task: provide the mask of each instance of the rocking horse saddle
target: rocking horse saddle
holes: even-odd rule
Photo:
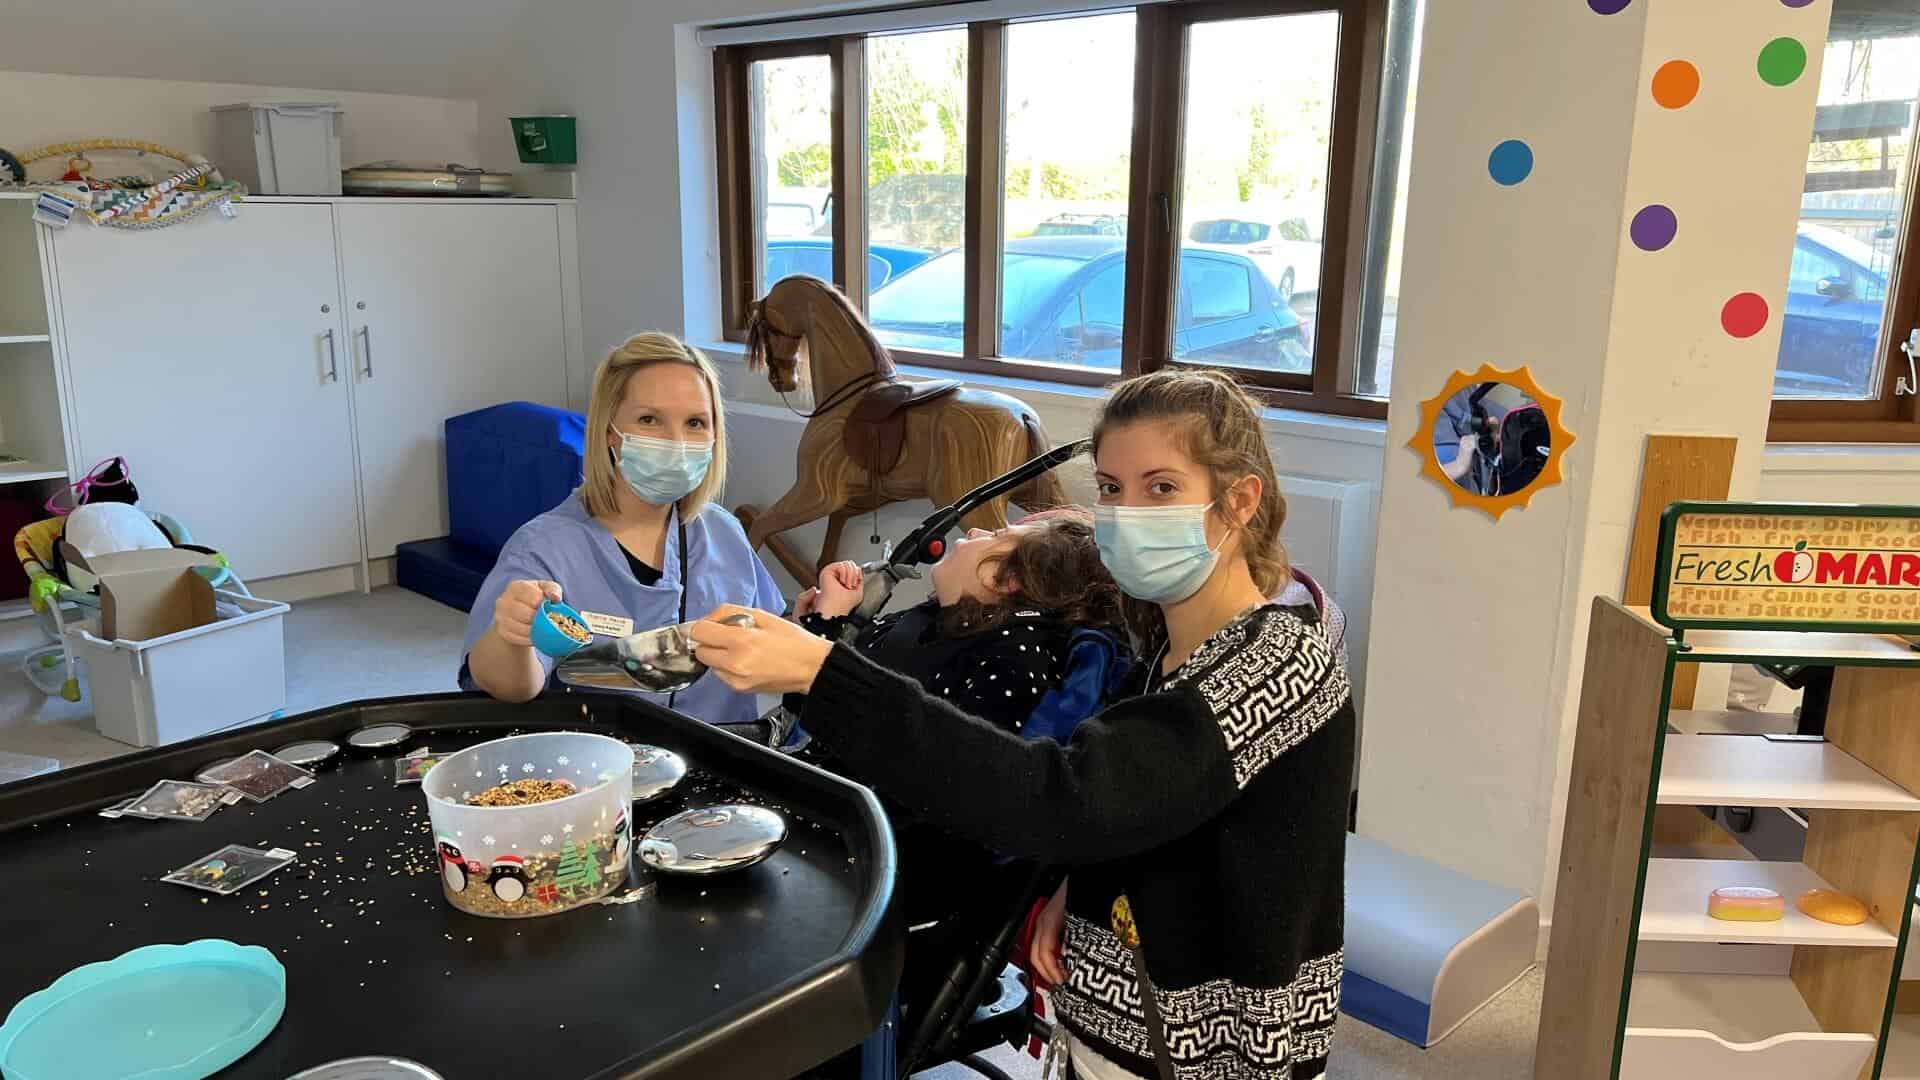
[[[954,380],[932,380],[916,382],[882,382],[866,390],[854,405],[842,433],[843,448],[852,462],[870,468],[875,478],[889,472],[903,457],[907,416],[904,412],[913,406],[947,396],[959,390],[963,384]]]

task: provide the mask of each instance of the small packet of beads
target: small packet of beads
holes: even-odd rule
[[[257,803],[264,802],[289,789],[304,787],[314,782],[313,772],[290,764],[262,750],[256,749],[245,755],[203,770],[196,778],[202,781],[223,786],[238,792],[249,800]]]
[[[438,755],[424,747],[413,751],[395,761],[395,786],[421,783],[426,773],[446,755]]]
[[[123,815],[158,820],[204,821],[225,804],[231,795],[225,788],[214,785],[172,780],[164,780],[155,784],[120,811]]]
[[[230,895],[296,860],[295,854],[287,849],[279,848],[264,850],[237,845],[228,845],[164,875],[163,881],[224,895]]]

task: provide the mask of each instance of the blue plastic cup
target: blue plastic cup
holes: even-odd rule
[[[586,640],[576,639],[560,629],[552,620],[554,614],[570,619],[584,629],[588,627],[585,618],[576,610],[561,602],[548,600],[542,602],[531,625],[530,639],[534,647],[542,653],[555,659],[561,659],[590,643],[592,639],[590,630]]]

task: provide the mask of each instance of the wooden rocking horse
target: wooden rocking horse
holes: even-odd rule
[[[847,298],[828,282],[802,275],[784,278],[748,309],[749,367],[765,367],[771,387],[784,394],[797,390],[801,360],[807,363],[815,402],[799,441],[796,481],[787,493],[763,512],[748,504],[735,508],[755,551],[766,543],[792,577],[806,586],[833,560],[846,520],[888,504],[925,497],[940,507],[1052,446],[1035,411],[1005,394],[967,388],[952,380],[909,382],[898,376],[889,353]],[[828,530],[817,563],[810,567],[776,535],[825,516]],[[1060,486],[1049,474],[1042,474],[1010,497],[1030,512],[1065,504]],[[1006,498],[984,505],[962,520],[968,528],[996,529],[1007,525]]]

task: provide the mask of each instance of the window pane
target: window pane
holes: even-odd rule
[[[1122,330],[1132,117],[1135,19],[1130,13],[1019,23],[1007,28],[1002,325],[998,351],[1004,356],[1118,371]]]
[[[1920,95],[1920,14],[1856,0],[1835,0],[1830,41],[1826,49],[1789,281],[1774,391],[1780,397],[1843,399],[1877,398],[1882,383],[1883,363],[1893,346],[1881,338],[1889,283],[1892,279],[1914,141],[1915,98]],[[1903,338],[1908,328],[1895,326],[1891,331]]]
[[[962,347],[964,267],[960,246],[963,238],[966,162],[967,33],[963,28],[869,38],[866,49],[867,87],[868,230],[869,252],[895,267],[889,280],[869,280],[869,314],[879,338],[892,347],[958,353]]]
[[[755,295],[764,295],[771,283],[793,274],[807,274],[832,280],[832,242],[829,228],[831,67],[827,56],[806,56],[754,62],[748,70],[754,195],[760,227],[756,236]]]
[[[1376,175],[1372,183],[1359,338],[1352,391],[1362,396],[1386,398],[1390,393],[1405,227],[1420,36],[1426,0],[1392,0],[1388,8],[1387,46],[1382,71],[1381,100],[1375,155]]]
[[[1180,235],[1186,239],[1180,264],[1174,356],[1191,361],[1297,373],[1307,373],[1321,271],[1323,229],[1339,23],[1335,12],[1200,23],[1189,30]]]

